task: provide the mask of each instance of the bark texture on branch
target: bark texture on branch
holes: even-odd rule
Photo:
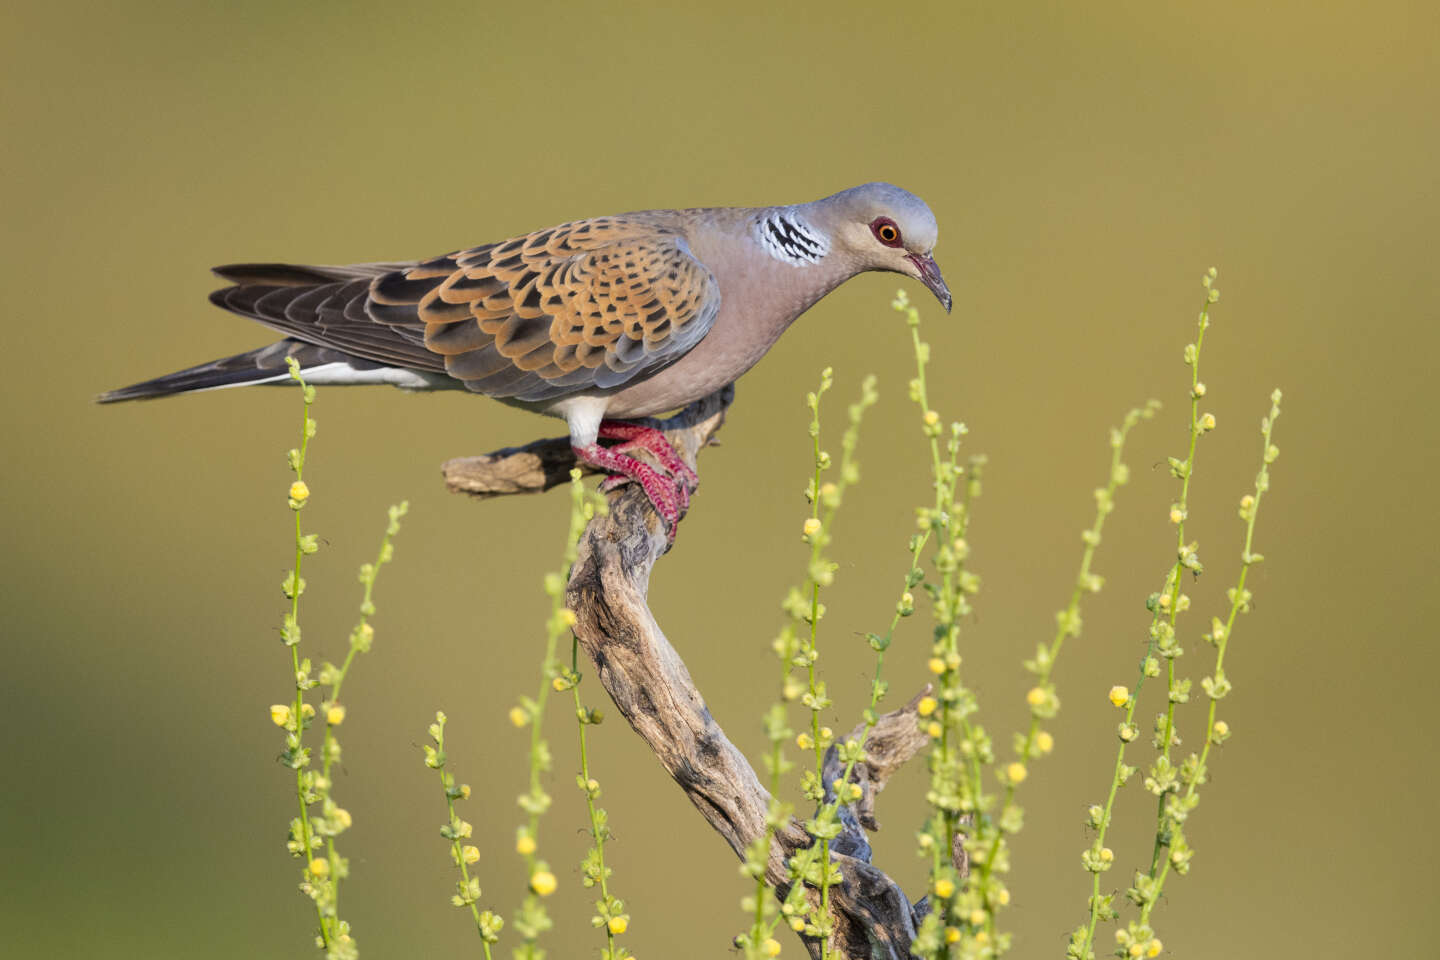
[[[610,493],[609,515],[596,517],[584,532],[567,590],[567,605],[577,614],[576,633],[613,702],[702,815],[739,857],[765,830],[770,797],[752,767],[711,716],[684,663],[655,620],[646,602],[650,571],[669,546],[664,526],[639,487],[630,483]],[[844,833],[832,843],[832,856],[844,879],[830,890],[834,950],[843,957],[907,959],[921,914],[892,879],[873,865],[866,830],[879,829],[874,814],[875,798],[893,773],[925,745],[915,707],[929,686],[903,707],[880,718],[865,744],[870,758],[852,771],[851,779],[862,784],[862,799],[840,809]],[[543,490],[567,476],[575,461],[563,438],[446,463],[445,476],[450,489],[484,496]],[[729,388],[658,424],[686,463],[694,468],[697,455],[720,427],[732,395]],[[767,865],[766,880],[782,894],[789,884],[786,860],[812,840],[794,818],[774,836]],[[844,772],[832,746],[825,763],[825,783],[830,784]],[[819,956],[819,941],[806,940],[811,956]],[[864,733],[863,724],[849,734],[855,739]]]

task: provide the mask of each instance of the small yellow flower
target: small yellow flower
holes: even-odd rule
[[[929,696],[925,696],[917,703],[917,713],[923,717],[927,717],[934,713],[938,706],[938,701],[933,697]]]
[[[1180,524],[1185,517],[1184,513],[1177,505],[1176,507],[1172,507],[1169,513],[1169,519],[1172,524]]]
[[[954,895],[955,889],[954,882],[948,878],[942,877],[935,882],[934,889],[936,896],[942,899],[947,899]]]
[[[953,926],[946,926],[944,935],[945,942],[951,944],[959,942],[961,937],[961,933],[959,929]]]
[[[303,703],[301,709],[301,714],[306,720],[314,717],[316,713],[315,707],[308,703]]]
[[[931,657],[928,662],[928,669],[933,673],[937,675],[944,673],[946,668],[945,661],[938,657]]]
[[[597,779],[591,778],[586,781],[586,787],[588,791],[593,792],[599,790],[600,786]]]
[[[1127,687],[1123,685],[1115,685],[1110,690],[1108,695],[1111,703],[1116,707],[1123,707],[1130,701],[1130,693]]]
[[[470,785],[466,784],[462,784],[459,788],[460,797],[463,799],[469,799],[472,792]]]
[[[1026,767],[1021,762],[1011,762],[1006,769],[1006,776],[1010,783],[1015,784],[1022,783],[1028,774]]]
[[[1115,854],[1111,848],[1105,847],[1099,851],[1099,858],[1102,862],[1109,863],[1113,862],[1115,858]]]
[[[1206,412],[1199,420],[1199,427],[1202,432],[1207,432],[1216,428],[1217,422],[1215,416],[1211,413]]]
[[[612,935],[619,935],[625,933],[628,928],[628,916],[623,915],[610,918],[607,924],[607,928]]]
[[[926,730],[927,734],[932,738],[938,738],[942,735],[943,729],[940,723],[932,721],[927,725]]]
[[[1039,752],[1043,754],[1048,754],[1053,750],[1054,744],[1054,737],[1047,731],[1042,730],[1037,733],[1035,741],[1035,745]]]
[[[1221,738],[1225,737],[1229,734],[1230,730],[1227,722],[1223,720],[1217,720],[1214,725],[1213,731],[1216,736]]]
[[[558,613],[558,617],[561,623],[566,627],[574,627],[577,622],[577,616],[574,611],[568,608],[562,608]]]
[[[1004,906],[1009,904],[1011,898],[1009,890],[1005,888],[1001,888],[996,894],[995,897],[996,903],[1001,906]]]
[[[971,911],[968,918],[970,925],[978,927],[983,926],[986,919],[986,914],[984,910],[978,908]]]
[[[1026,695],[1026,700],[1029,705],[1033,707],[1037,707],[1043,704],[1047,698],[1045,692],[1041,687],[1037,686],[1030,689]]]
[[[1145,948],[1144,944],[1139,942],[1134,942],[1129,946],[1128,951],[1129,957],[1138,958],[1143,956]]]
[[[515,848],[516,852],[524,856],[528,856],[534,853],[537,848],[536,842],[532,836],[527,833],[522,833],[517,836]]]
[[[821,522],[816,518],[812,517],[805,520],[802,528],[803,536],[807,538],[814,537],[821,529]]]
[[[1207,392],[1207,386],[1202,382],[1197,382],[1194,386],[1192,392],[1193,396],[1198,397],[1204,396]]]
[[[519,706],[511,707],[508,715],[509,719],[513,726],[518,727],[524,727],[529,721],[526,711]]]
[[[462,858],[466,864],[475,864],[480,858],[480,852],[476,846],[472,845],[465,845],[462,850]]]
[[[805,920],[798,916],[792,916],[788,922],[791,929],[797,933],[803,931],[805,927]]]
[[[340,704],[332,704],[327,711],[327,723],[332,726],[340,725],[344,721],[346,714],[346,708]]]
[[[343,829],[348,829],[352,826],[353,820],[352,816],[349,811],[343,808],[336,808],[332,815],[332,819]]]
[[[292,716],[290,707],[283,704],[275,704],[270,706],[270,718],[275,725],[283,727],[289,724]]]
[[[831,498],[838,493],[838,488],[836,484],[832,482],[826,482],[820,488],[820,497],[824,500]]]
[[[764,942],[762,946],[764,952],[767,956],[772,957],[778,956],[782,949],[779,941],[773,938],[767,938]]]
[[[552,679],[552,688],[558,692],[563,692],[567,687],[565,678],[561,676],[557,676]]]
[[[1248,510],[1254,506],[1255,500],[1254,495],[1246,494],[1241,498],[1240,505],[1243,510]]]
[[[802,732],[796,738],[797,747],[803,750],[807,750],[813,748],[814,742],[810,734]]]
[[[553,874],[547,870],[539,870],[530,877],[530,888],[539,896],[548,896],[554,892],[558,884],[557,880]]]
[[[473,834],[473,824],[462,819],[458,821],[456,828],[456,833],[459,837],[469,839]]]
[[[308,870],[311,875],[317,878],[323,878],[329,875],[330,871],[330,864],[327,858],[315,858],[310,861],[308,865]]]
[[[833,740],[833,729],[827,726],[823,726],[820,731],[820,736],[822,741],[829,741]]]
[[[924,423],[928,426],[934,426],[940,421],[940,416],[937,411],[931,410],[927,410],[923,416]]]
[[[1146,950],[1147,957],[1153,958],[1158,956],[1163,950],[1163,942],[1157,938],[1151,940]]]
[[[302,503],[309,498],[310,492],[307,484],[302,481],[296,481],[289,487],[289,498],[299,503]]]

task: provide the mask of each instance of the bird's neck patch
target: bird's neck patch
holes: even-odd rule
[[[776,259],[796,266],[818,263],[829,251],[829,242],[825,237],[790,211],[778,210],[763,215],[756,221],[755,234],[763,249]]]

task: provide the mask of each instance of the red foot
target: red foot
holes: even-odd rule
[[[655,456],[666,470],[692,492],[698,487],[698,475],[680,457],[663,433],[655,428],[622,421],[605,420],[600,423],[598,436],[602,439],[617,439],[624,442],[609,449],[622,452],[637,448],[646,450]]]
[[[680,458],[663,434],[654,428],[618,421],[602,421],[599,430],[599,438],[623,440],[620,444],[606,448],[597,443],[573,448],[578,458],[611,474],[601,485],[601,490],[608,490],[628,480],[639,483],[666,527],[669,540],[673,542],[677,533],[680,516],[688,508],[691,492],[698,484],[698,477]],[[625,451],[642,448],[654,455],[667,472],[663,473]]]

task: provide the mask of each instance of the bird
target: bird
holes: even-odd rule
[[[932,253],[939,233],[935,215],[920,197],[889,183],[871,182],[810,202],[776,206],[650,210],[578,220],[423,260],[327,266],[244,262],[213,268],[228,285],[211,293],[210,302],[284,334],[270,345],[103,393],[97,401],[108,403],[246,385],[292,383],[290,360],[311,385],[387,384],[409,390],[460,389],[565,420],[576,458],[609,474],[609,483],[638,482],[672,538],[699,480],[657,429],[632,421],[678,409],[732,383],[756,364],[798,317],[846,280],[868,271],[888,271],[918,279],[949,313],[953,298]],[[662,470],[631,454],[650,451]]]

